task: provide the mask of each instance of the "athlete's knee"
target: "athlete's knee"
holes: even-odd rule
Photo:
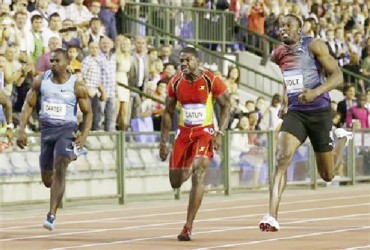
[[[334,175],[332,171],[324,171],[320,173],[321,178],[326,182],[330,182],[334,177]]]
[[[45,187],[50,188],[52,186],[53,180],[53,176],[52,172],[45,172],[47,173],[42,173],[42,181]]]
[[[194,178],[199,181],[200,181],[204,178],[209,162],[209,161],[207,158],[203,157],[199,157],[195,159],[193,166],[193,180]]]
[[[177,169],[173,170],[170,170],[169,176],[170,182],[172,188],[180,188],[183,182],[182,179],[182,173],[181,169]]]
[[[278,166],[288,166],[290,163],[293,157],[294,152],[286,151],[279,151],[277,155],[277,162]]]
[[[67,168],[69,164],[71,161],[71,159],[67,156],[59,156],[55,158],[54,167],[57,169],[63,169]]]

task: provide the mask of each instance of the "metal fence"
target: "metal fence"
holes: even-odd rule
[[[171,199],[180,197],[181,191],[174,192],[170,186],[168,178],[168,161],[162,162],[159,157],[159,132],[133,133],[116,132],[114,133],[92,133],[88,138],[86,144],[90,153],[69,164],[65,197],[66,200],[93,198],[101,198],[116,197],[121,205],[142,195],[161,195]],[[275,148],[276,134],[272,131],[244,132],[228,131],[224,139],[222,148],[220,153],[216,153],[206,174],[205,183],[207,191],[216,191],[229,195],[237,190],[267,188],[271,179],[275,164]],[[18,202],[25,203],[49,199],[49,190],[45,188],[41,182],[38,157],[40,149],[39,135],[35,134],[29,136],[30,144],[24,151],[17,148],[10,148],[0,153],[1,199],[1,204]],[[340,182],[354,185],[357,181],[370,181],[370,130],[360,130],[355,132],[354,140],[349,143],[344,152],[344,160],[337,179],[337,186]],[[288,185],[300,184],[313,188],[325,184],[318,175],[316,168],[314,154],[310,145],[306,142],[298,150],[287,172]],[[181,188],[182,192],[190,191],[190,180]],[[175,138],[172,133],[171,141]]]

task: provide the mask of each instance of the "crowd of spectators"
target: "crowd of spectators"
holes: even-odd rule
[[[119,23],[118,14],[127,8],[127,1],[73,0],[39,0],[35,2],[28,0],[7,0],[0,5],[0,59],[4,62],[2,67],[3,79],[1,87],[13,102],[15,122],[19,116],[26,94],[34,77],[49,68],[50,51],[61,47],[67,49],[70,62],[70,70],[84,80],[89,90],[94,112],[93,130],[114,130],[151,131],[160,129],[160,116],[164,108],[162,104],[129,91],[123,85],[133,86],[163,101],[167,82],[178,71],[178,58],[173,53],[172,45],[163,44],[158,48],[148,43],[147,39],[141,36],[133,37],[127,36]],[[236,22],[255,32],[277,38],[278,21],[284,14],[293,13],[301,17],[303,22],[303,31],[305,35],[320,38],[326,42],[341,66],[369,78],[370,74],[369,1],[364,2],[360,0],[339,2],[327,0],[322,2],[296,0],[298,1],[274,0],[267,1],[255,0],[175,0],[148,0],[143,2],[181,7],[191,7],[232,11]],[[236,128],[240,117],[245,113],[251,119],[250,130],[271,128],[276,129],[278,123],[276,116],[280,98],[276,94],[272,100],[271,107],[263,110],[262,104],[268,102],[262,97],[258,98],[256,104],[249,99],[245,104],[239,103],[238,89],[240,72],[237,67],[230,67],[224,78],[216,66],[204,65],[222,77],[227,85],[232,96],[232,118],[229,128]],[[352,126],[353,122],[343,112],[335,115],[341,115],[341,125]],[[347,105],[348,114],[355,115],[359,112],[350,112],[350,107],[358,105],[355,101]],[[36,118],[30,125],[30,129],[38,130]],[[360,81],[362,93],[366,95],[366,84]],[[346,83],[356,84],[350,76],[345,76]],[[369,126],[368,122],[360,124],[363,128]],[[269,119],[262,120],[268,114],[272,114]]]

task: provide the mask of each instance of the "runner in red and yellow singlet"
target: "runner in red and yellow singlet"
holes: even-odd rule
[[[179,108],[178,128],[170,160],[170,183],[173,188],[178,188],[192,175],[192,187],[190,192],[188,209],[187,220],[182,231],[178,237],[178,241],[189,241],[193,222],[201,203],[204,191],[204,185],[203,183],[206,170],[210,163],[210,160],[213,156],[213,149],[218,150],[221,144],[221,141],[227,127],[229,118],[229,94],[226,87],[219,77],[215,76],[210,72],[200,70],[198,66],[199,60],[196,50],[190,47],[186,47],[180,53],[180,58],[181,72],[174,76],[168,84],[168,92],[165,111],[162,117],[160,155],[162,161],[166,160],[168,153],[167,142],[169,133],[172,126],[172,118],[178,103]],[[213,104],[215,100],[220,107],[220,114],[219,129],[216,133],[214,129]]]

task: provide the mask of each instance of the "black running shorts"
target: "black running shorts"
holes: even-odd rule
[[[326,110],[308,111],[301,111],[289,110],[283,118],[283,123],[280,131],[287,132],[294,135],[302,144],[308,136],[315,152],[320,153],[328,152],[333,149],[332,144],[332,140],[330,136],[330,132],[332,127],[332,114],[331,109],[324,109]]]

